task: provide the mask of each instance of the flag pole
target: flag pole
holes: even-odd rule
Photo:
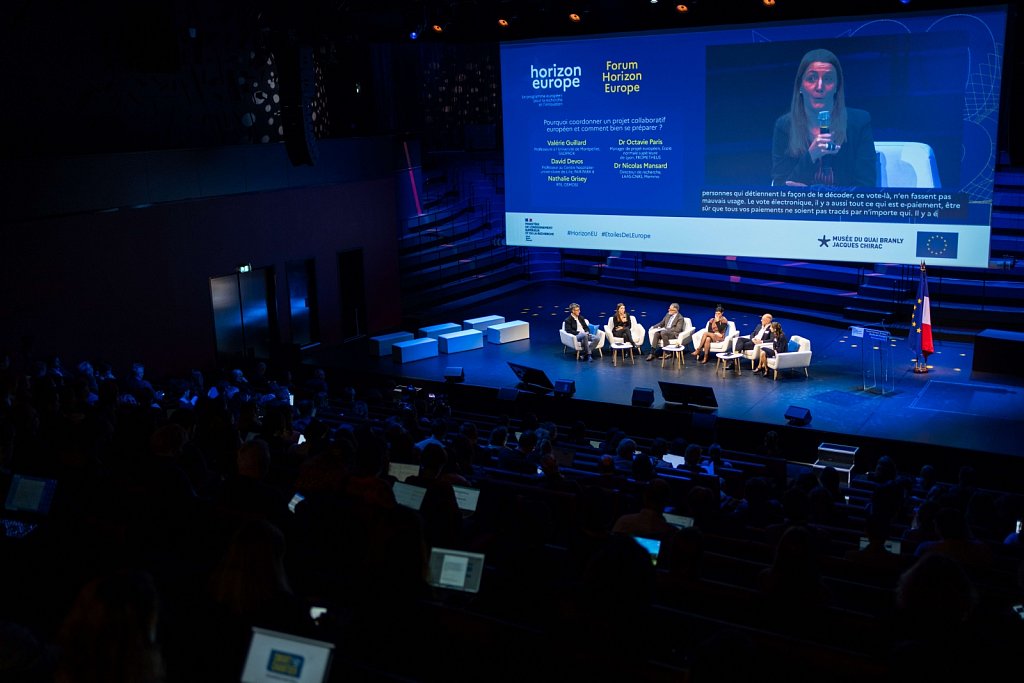
[[[913,370],[914,374],[927,374],[929,370],[927,364],[927,355],[933,351],[933,344],[931,332],[930,305],[927,283],[926,263],[922,260],[920,266],[920,281],[914,308],[914,312],[911,333],[915,335],[915,347],[916,351]]]

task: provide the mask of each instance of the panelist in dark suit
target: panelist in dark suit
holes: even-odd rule
[[[585,353],[585,357],[589,363],[593,361],[593,353],[598,343],[597,336],[590,332],[589,321],[581,316],[580,304],[572,303],[569,308],[570,312],[569,316],[565,319],[564,324],[565,330],[576,337]]]
[[[870,115],[866,111],[846,107],[843,72],[838,57],[828,50],[816,49],[805,54],[796,73],[790,111],[777,119],[774,130],[772,153],[772,185],[781,186],[833,185],[843,187],[873,187],[877,185],[876,158]],[[829,127],[822,129],[823,115]]]
[[[740,352],[754,349],[757,344],[764,343],[771,341],[771,323],[773,318],[771,314],[765,313],[753,330],[750,335],[742,336],[737,338],[734,348],[735,352]]]
[[[766,377],[768,372],[767,358],[775,356],[778,353],[786,352],[788,349],[788,337],[783,331],[781,324],[777,322],[773,322],[771,326],[772,342],[772,347],[762,346],[760,350],[759,364],[754,370],[755,373],[760,372]]]
[[[662,346],[669,344],[683,332],[684,326],[684,319],[679,313],[679,303],[671,303],[668,308],[667,315],[651,330],[651,350],[645,360],[650,361],[662,355]]]

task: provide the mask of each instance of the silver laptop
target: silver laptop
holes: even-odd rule
[[[327,680],[334,648],[332,643],[305,638],[290,634],[253,627],[253,633],[246,659],[240,679],[241,683],[279,683],[284,682],[307,683],[323,683]]]
[[[453,590],[475,593],[479,591],[484,565],[485,556],[482,554],[435,547],[431,549],[429,564],[430,582],[432,586]]]

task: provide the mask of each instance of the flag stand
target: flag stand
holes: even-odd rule
[[[932,336],[930,306],[926,269],[926,265],[923,260],[920,265],[920,277],[919,286],[913,310],[910,334],[910,341],[915,351],[913,363],[913,373],[918,374],[927,374],[929,370],[927,363],[927,356],[935,351]]]

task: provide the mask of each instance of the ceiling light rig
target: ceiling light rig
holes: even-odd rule
[[[676,12],[681,14],[685,14],[689,12],[689,7],[685,4],[678,4],[674,7]]]
[[[499,18],[497,24],[498,22],[499,27],[506,29],[510,27],[510,21],[505,18]]]
[[[568,13],[569,20],[573,23],[581,23],[582,19],[581,15],[575,12]]]

